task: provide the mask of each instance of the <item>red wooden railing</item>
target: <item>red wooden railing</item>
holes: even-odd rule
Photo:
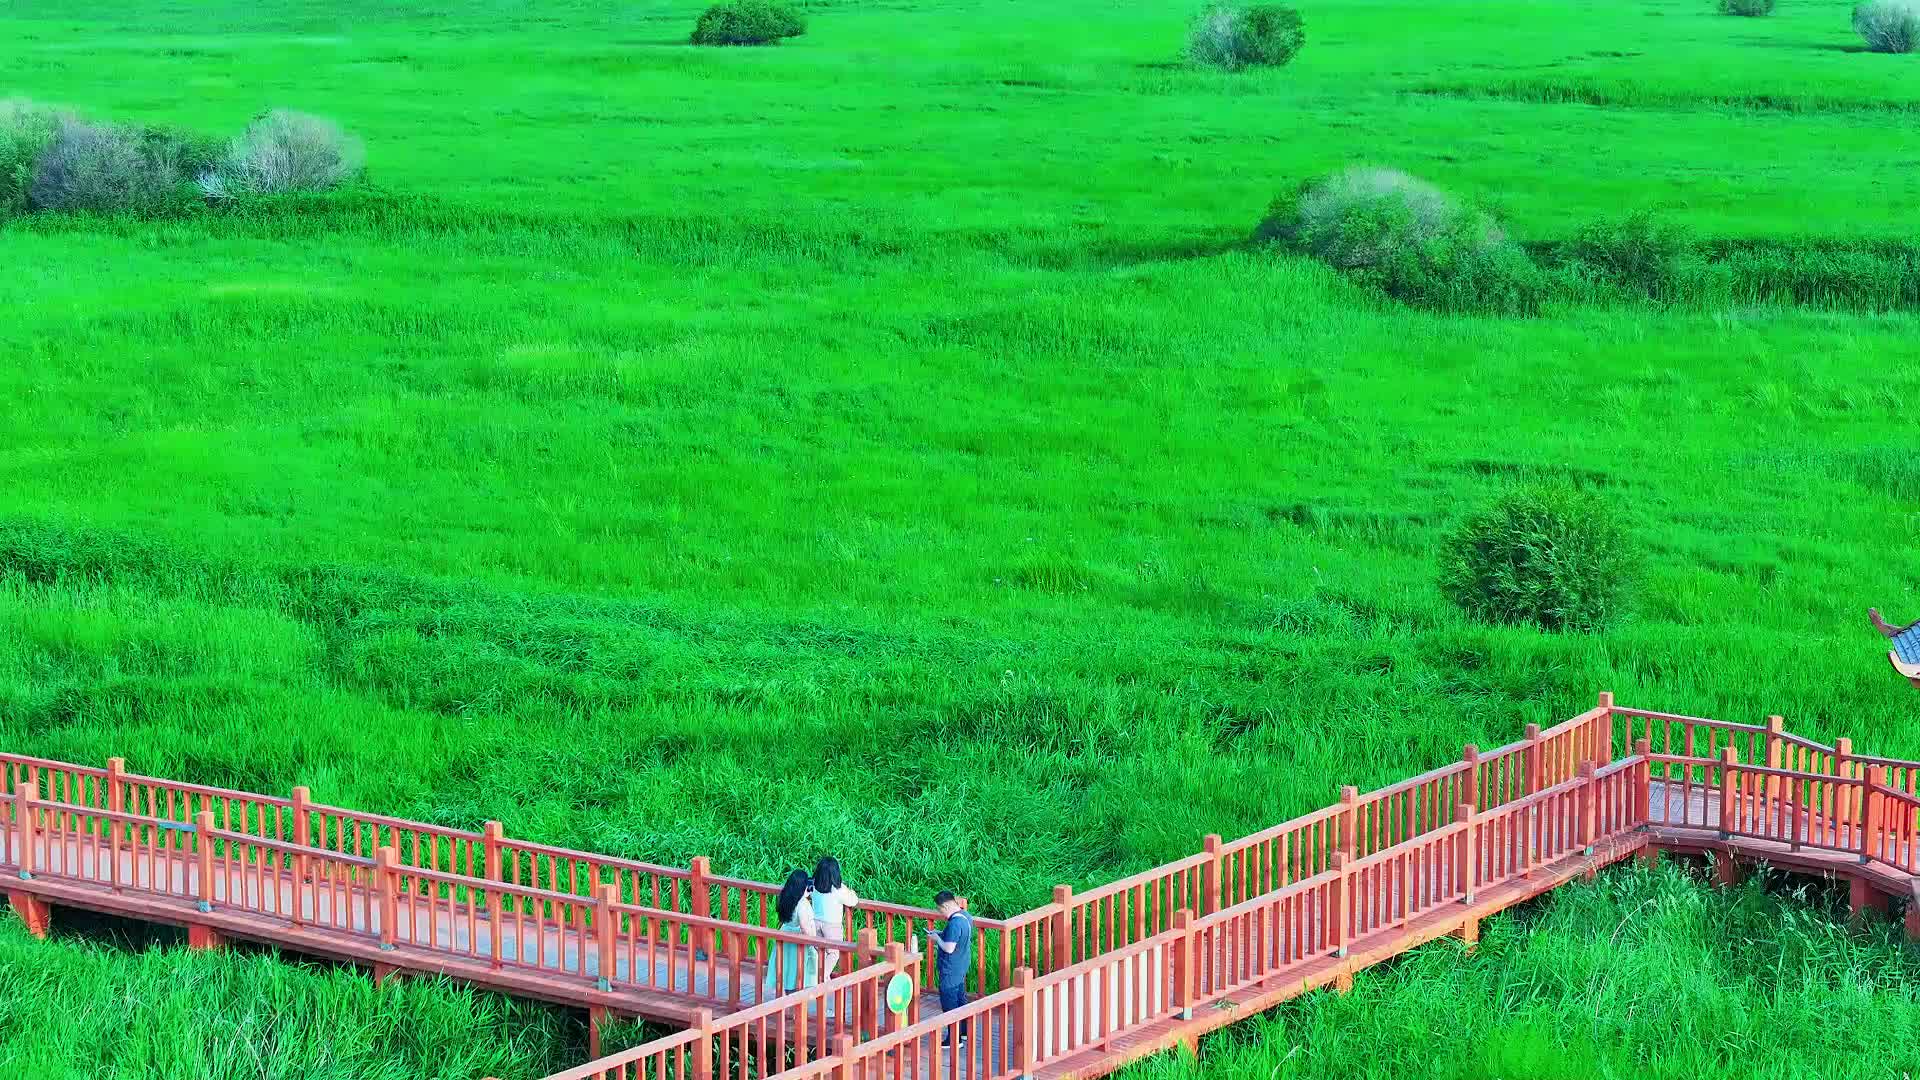
[[[1618,707],[1604,694],[1599,707],[1491,752],[1468,746],[1459,761],[1366,794],[1346,787],[1335,804],[1231,842],[1210,835],[1197,853],[1080,894],[1060,885],[1050,902],[1006,921],[977,918],[971,1005],[923,1019],[884,1011],[883,986],[898,972],[930,985],[934,973],[913,950],[934,913],[871,900],[848,915],[847,971],[823,983],[783,968],[827,944],[768,928],[774,886],[713,875],[703,858],[683,870],[508,839],[494,822],[476,833],[312,803],[304,788],[285,799],[127,774],[118,759],[102,769],[0,754],[0,860],[24,872],[146,894],[496,969],[523,969],[592,992],[647,987],[705,1006],[691,1029],[565,1072],[558,1080],[784,1080],[934,1077],[1005,1080],[1044,1068],[1101,1071],[1196,1019],[1195,1009],[1326,981],[1469,919],[1493,895],[1501,905],[1548,888],[1607,844],[1650,827],[1841,853],[1911,875],[1920,869],[1920,764],[1855,755],[1846,739],[1829,746],[1788,733],[1777,716],[1758,726]],[[965,1023],[981,1034],[959,1055],[939,1049]]]

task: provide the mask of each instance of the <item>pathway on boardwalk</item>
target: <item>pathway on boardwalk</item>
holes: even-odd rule
[[[1598,708],[1490,753],[1469,746],[1459,762],[1367,794],[1346,787],[1335,805],[1231,842],[1210,836],[1199,853],[1082,894],[1060,886],[1049,903],[1008,920],[977,918],[971,1004],[948,1013],[923,993],[899,1016],[884,1007],[886,985],[900,976],[927,991],[933,972],[912,949],[934,912],[868,903],[832,979],[812,978],[825,944],[767,928],[774,886],[714,876],[702,860],[678,869],[508,840],[496,825],[470,833],[315,804],[301,789],[290,800],[136,776],[114,761],[105,770],[0,754],[0,861],[10,902],[43,933],[51,902],[187,926],[199,947],[233,935],[366,963],[381,977],[395,971],[439,972],[512,993],[588,1008],[596,1037],[607,1014],[633,1014],[685,1024],[688,1030],[594,1061],[555,1080],[727,1080],[738,1077],[1001,1080],[1096,1076],[1321,986],[1345,987],[1355,972],[1444,934],[1475,941],[1481,919],[1618,860],[1659,850],[1717,854],[1724,879],[1741,856],[1849,880],[1858,909],[1913,898],[1920,857],[1920,767],[1790,735],[1778,718],[1752,726],[1622,708],[1604,694]],[[1908,929],[1920,934],[1920,903],[1908,903]]]

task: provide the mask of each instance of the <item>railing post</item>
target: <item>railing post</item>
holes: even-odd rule
[[[1525,776],[1525,792],[1530,795],[1539,792],[1543,787],[1543,771],[1541,729],[1537,723],[1529,723],[1524,730],[1525,749],[1522,751]]]
[[[615,944],[619,915],[614,906],[620,902],[619,886],[609,883],[602,883],[597,890],[596,901],[593,917],[598,940],[598,958],[599,972],[596,985],[600,991],[610,991],[613,986],[613,979],[617,971],[615,956]]]
[[[906,973],[911,966],[905,943],[895,941],[886,944],[882,959],[894,973]],[[890,1014],[884,1026],[887,1031],[896,1031],[918,1021],[918,993],[910,1002],[908,1011],[903,1014]],[[863,931],[866,940],[877,941],[877,937],[871,930]],[[884,985],[876,984],[883,994]]]
[[[397,852],[390,846],[382,846],[375,851],[374,892],[380,919],[379,946],[382,951],[392,951],[395,947],[398,904],[395,865],[397,861]]]
[[[1053,889],[1053,902],[1061,909],[1051,916],[1053,921],[1051,971],[1058,971],[1071,966],[1073,952],[1070,939],[1071,921],[1070,913],[1073,893],[1069,886],[1062,884]]]
[[[1457,808],[1456,820],[1465,826],[1462,836],[1463,856],[1460,862],[1462,878],[1463,903],[1470,905],[1476,902],[1477,862],[1478,851],[1475,818],[1475,805],[1464,801]]]
[[[115,813],[124,813],[124,788],[125,760],[120,757],[110,757],[106,764],[107,779],[106,808]]]
[[[486,880],[496,882],[504,881],[502,861],[502,845],[504,838],[504,829],[502,823],[496,820],[488,820],[483,825],[482,832],[483,842],[484,876]]]
[[[711,872],[709,858],[703,855],[694,857],[690,863],[690,914],[703,918],[710,917],[710,899],[708,881]]]
[[[1784,749],[1782,738],[1784,727],[1784,717],[1775,715],[1767,717],[1765,741],[1765,747],[1767,758],[1767,768],[1775,770],[1781,769]],[[1769,806],[1780,796],[1780,778],[1776,776],[1769,776],[1764,787]]]
[[[311,793],[307,786],[302,785],[293,787],[291,793],[292,843],[303,846],[311,846],[310,817]]]
[[[1014,972],[1012,986],[1020,991],[1019,1008],[1013,1014],[1016,1022],[1010,1056],[1021,1080],[1034,1080],[1039,1055],[1038,992],[1033,988],[1034,974],[1031,968],[1021,967]],[[1182,912],[1176,915],[1176,920],[1186,913]]]
[[[214,818],[211,810],[203,810],[195,815],[196,866],[198,910],[204,914],[213,911],[214,889],[214,870],[213,865],[214,843],[212,836],[214,829]]]
[[[19,877],[23,880],[32,880],[38,867],[35,804],[38,797],[37,780],[21,781],[15,789],[15,814],[17,861],[19,868]]]
[[[1192,928],[1193,918],[1190,912],[1183,909],[1174,915],[1174,928],[1180,935],[1173,952],[1173,1006],[1180,1020],[1192,1020],[1195,994],[1196,968],[1195,934]]]
[[[1852,755],[1851,739],[1847,737],[1840,737],[1835,739],[1834,766],[1834,776],[1839,777],[1847,777]]]
[[[1865,863],[1883,857],[1885,846],[1882,835],[1885,812],[1885,800],[1873,789],[1883,783],[1884,775],[1882,767],[1878,765],[1868,765],[1865,771],[1865,785],[1863,789],[1863,817],[1861,862]]]
[[[855,1051],[855,1041],[852,1035],[843,1033],[834,1039],[833,1050],[835,1056],[834,1075],[837,1080],[854,1080],[855,1074],[853,1066],[853,1059]]]
[[[700,1036],[697,1042],[693,1045],[692,1066],[692,1080],[713,1080],[713,1015],[710,1009],[696,1009],[693,1027]]]
[[[1644,737],[1634,743],[1634,753],[1642,760],[1635,773],[1634,809],[1636,825],[1644,827],[1651,825],[1651,776],[1650,741]]]
[[[1597,834],[1597,803],[1598,785],[1595,779],[1596,768],[1592,761],[1583,761],[1579,765],[1577,774],[1582,783],[1578,795],[1579,817],[1579,831],[1584,857],[1591,857],[1594,853]]]
[[[1328,914],[1333,953],[1336,958],[1345,958],[1348,953],[1348,896],[1350,876],[1348,870],[1349,856],[1344,852],[1335,852],[1331,859],[1332,869],[1339,875],[1334,879],[1330,893],[1330,910]]]
[[[1480,753],[1477,745],[1469,743],[1464,746],[1462,759],[1466,766],[1460,789],[1459,797],[1461,802],[1477,806],[1481,802],[1478,787]]]
[[[1732,836],[1734,826],[1738,823],[1739,815],[1736,788],[1737,751],[1733,745],[1725,745],[1722,750],[1720,788],[1720,839],[1725,840]]]
[[[1342,809],[1339,817],[1340,827],[1339,833],[1340,851],[1350,859],[1356,858],[1358,825],[1357,813],[1358,789],[1352,785],[1344,785],[1340,790],[1340,802]]]
[[[1202,866],[1203,914],[1209,914],[1222,910],[1225,883],[1223,841],[1219,834],[1209,834],[1203,840],[1203,850],[1210,860]]]
[[[1611,764],[1613,760],[1614,719],[1613,715],[1614,703],[1614,694],[1610,691],[1601,691],[1598,695],[1598,707],[1604,711],[1600,720],[1601,738],[1597,756],[1600,765]]]

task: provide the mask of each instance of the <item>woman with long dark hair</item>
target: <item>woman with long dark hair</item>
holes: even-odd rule
[[[843,883],[839,861],[829,855],[820,859],[813,874],[811,902],[819,935],[826,940],[845,944],[848,939],[846,910],[858,907],[860,902],[857,894]],[[830,948],[825,951],[821,965],[821,978],[827,979],[832,977],[840,957],[840,950]]]
[[[774,953],[774,966],[767,972],[764,985],[767,995],[791,992],[801,985],[811,985],[818,980],[818,949],[783,941]],[[776,898],[776,912],[781,920],[780,931],[789,935],[820,936],[811,902],[812,884],[805,870],[793,870]]]

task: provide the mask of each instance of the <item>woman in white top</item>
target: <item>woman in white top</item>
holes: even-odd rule
[[[849,941],[846,910],[859,907],[859,896],[842,882],[840,863],[831,856],[820,859],[813,876],[813,892],[811,898],[815,923],[820,936],[830,941],[843,942]],[[839,951],[830,949],[822,955],[821,976],[822,980],[833,977],[839,958]]]

